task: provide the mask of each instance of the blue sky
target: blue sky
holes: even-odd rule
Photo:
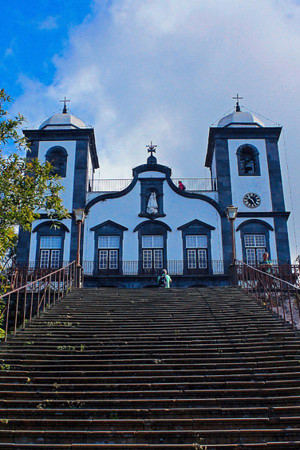
[[[56,55],[60,55],[67,48],[69,32],[88,18],[91,13],[91,2],[79,0],[32,0],[28,2],[20,0],[12,0],[8,2],[3,2],[1,6],[2,22],[1,27],[2,38],[0,42],[1,62],[0,61],[2,85],[14,99],[21,95],[23,88],[19,81],[22,76],[41,81],[46,84],[51,84],[55,73],[55,66],[52,59]]]
[[[144,162],[146,157],[145,147],[151,140],[158,145],[157,155],[159,162],[172,167],[174,177],[207,177],[204,164],[209,126],[220,118],[235,105],[232,96],[238,92],[243,98],[241,106],[261,115],[267,125],[278,123],[284,126],[284,137],[279,144],[287,208],[294,211],[289,223],[293,255],[300,252],[300,235],[297,228],[300,221],[300,191],[299,164],[300,138],[299,115],[300,93],[299,87],[300,69],[300,0],[111,0],[19,1],[2,3],[2,39],[0,43],[1,84],[14,99],[11,109],[13,113],[20,112],[26,117],[28,127],[37,127],[48,117],[61,109],[60,99],[66,96],[70,99],[70,111],[94,127],[103,178],[130,178],[132,167]]]

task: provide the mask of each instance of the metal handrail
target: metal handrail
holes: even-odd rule
[[[5,304],[0,316],[0,325],[5,323],[4,332],[4,340],[6,343],[10,329],[13,328],[13,335],[16,335],[18,326],[25,330],[27,323],[31,323],[34,317],[39,317],[40,313],[58,302],[68,292],[73,288],[81,285],[81,267],[76,266],[76,262],[74,261],[67,265],[46,275],[34,280],[32,280],[23,285],[16,288],[0,296],[0,302]],[[13,304],[13,299],[16,302]]]
[[[108,267],[105,269],[99,269],[98,267],[99,261],[88,261],[84,260],[82,263],[83,272],[86,276],[91,275],[102,275],[108,277],[118,275],[128,276],[145,275],[153,275],[160,274],[163,267],[159,268],[151,267],[153,268],[142,268],[142,262],[137,260],[125,260],[119,261],[118,267],[115,270]],[[187,275],[192,274],[196,275],[198,274],[223,275],[226,271],[226,264],[221,260],[209,260],[206,268],[201,268],[197,267],[188,269],[184,260],[168,260],[165,267],[170,275]]]
[[[248,295],[254,298],[261,306],[265,307],[275,313],[287,323],[291,324],[293,328],[300,328],[300,288],[297,286],[299,277],[297,273],[286,274],[289,281],[280,278],[272,274],[273,267],[269,266],[259,269],[251,266],[239,260],[235,266],[236,270],[235,274],[237,285],[241,288],[246,291]]]

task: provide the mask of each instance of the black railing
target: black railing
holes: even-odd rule
[[[254,298],[261,305],[269,309],[295,328],[300,328],[300,301],[299,274],[299,266],[284,265],[284,266],[267,267],[262,270],[248,265],[239,261],[235,267],[236,284],[241,288],[246,291],[248,295]]]
[[[82,287],[82,279],[81,268],[76,266],[75,261],[66,266],[41,277],[37,278],[37,273],[33,272],[26,277],[26,284],[13,288],[4,294],[0,295],[0,303],[1,307],[0,318],[0,323],[2,330],[2,337],[6,341],[10,331],[14,336],[20,326],[23,330],[29,322],[30,323],[35,316],[39,317],[40,313],[58,302],[67,293],[75,287]]]

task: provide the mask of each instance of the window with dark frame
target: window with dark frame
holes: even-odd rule
[[[238,164],[239,174],[241,176],[255,176],[260,175],[259,156],[258,150],[254,147],[250,145],[244,145],[239,147],[237,151]]]
[[[207,235],[186,235],[186,241],[187,263],[187,268],[190,270],[195,269],[207,269],[208,265],[207,247],[208,245],[207,239]]]
[[[142,256],[143,260],[142,262],[142,266],[144,270],[151,269],[163,269],[163,245],[164,247],[163,235],[142,235]]]
[[[67,154],[66,150],[62,147],[54,147],[50,149],[49,149],[46,154],[46,161],[50,163],[53,166],[52,173],[56,174],[61,177],[66,177],[67,159]]]
[[[98,252],[99,270],[117,270],[119,267],[119,257],[120,241],[120,237],[115,235],[98,235]]]
[[[263,259],[263,254],[267,251],[266,244],[266,238],[264,234],[244,234],[244,242],[246,258],[246,263],[253,266],[257,266]]]
[[[40,241],[40,262],[39,264],[40,268],[60,268],[61,252],[61,248],[62,236],[41,236]]]

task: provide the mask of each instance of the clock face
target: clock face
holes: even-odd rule
[[[259,195],[255,193],[251,192],[252,193],[246,193],[243,198],[243,201],[246,206],[250,208],[255,208],[259,206],[261,202],[261,199]]]

